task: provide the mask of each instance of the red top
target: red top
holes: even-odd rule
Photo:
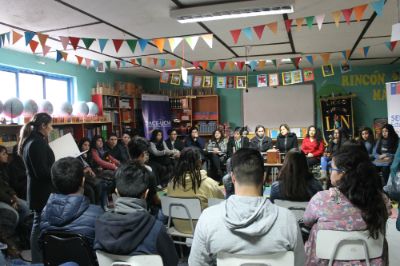
[[[92,157],[93,159],[101,168],[109,170],[116,170],[118,165],[120,164],[119,161],[114,158],[110,155],[107,156],[110,161],[111,162],[108,162],[102,159],[101,158],[98,153],[97,150],[93,149],[92,150]]]
[[[314,155],[312,156],[318,159],[323,155],[324,151],[324,146],[323,141],[321,141],[318,143],[314,138],[314,141],[310,141],[310,139],[311,138],[307,137],[303,139],[303,141],[301,147],[302,152],[306,154],[306,155],[310,153]]]

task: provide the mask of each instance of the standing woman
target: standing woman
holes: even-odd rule
[[[276,147],[280,152],[285,153],[294,148],[298,148],[298,142],[296,134],[291,132],[289,126],[286,124],[281,124],[279,128],[280,132],[277,138]]]
[[[308,127],[307,134],[302,143],[301,149],[304,154],[306,155],[307,159],[308,166],[310,167],[320,163],[320,159],[323,154],[324,150],[324,145],[322,139],[320,130],[315,127],[314,125]]]
[[[21,130],[20,135],[20,140],[18,146],[18,153],[22,158],[26,167],[28,180],[27,199],[29,208],[34,211],[34,218],[31,236],[31,243],[32,263],[40,263],[42,260],[42,255],[38,244],[38,240],[40,232],[40,227],[39,229],[41,212],[46,203],[49,196],[53,189],[50,170],[55,160],[54,154],[50,147],[49,147],[47,138],[52,130],[52,119],[50,115],[46,113],[37,113],[32,118]]]

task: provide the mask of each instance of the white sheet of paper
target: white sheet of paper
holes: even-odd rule
[[[181,67],[182,80],[185,82],[187,82],[188,74],[187,68],[186,70],[184,67]]]
[[[395,23],[397,24],[393,24],[392,27],[391,42],[400,40],[400,23]]]
[[[53,151],[55,156],[56,161],[62,158],[67,157],[77,157],[81,155],[86,152],[80,152],[80,151],[71,133],[69,133],[49,143],[49,145]]]

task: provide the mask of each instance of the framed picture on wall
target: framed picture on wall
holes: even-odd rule
[[[247,87],[247,77],[245,76],[237,76],[236,79],[236,88],[241,89],[246,89]]]
[[[272,73],[274,74],[269,74],[269,85],[270,87],[274,87],[279,86],[279,78],[278,73]]]
[[[225,76],[218,76],[217,79],[217,88],[226,88],[226,80],[227,80]]]
[[[292,76],[291,72],[282,72],[282,84],[284,85],[288,85],[293,84],[292,77]]]
[[[171,82],[169,82],[173,85],[180,85],[181,78],[181,74],[177,73],[173,73],[171,77]]]
[[[311,68],[306,68],[302,70],[304,71],[303,72],[304,82],[311,81],[315,80],[314,79],[314,70]]]
[[[201,87],[202,83],[202,76],[194,76],[193,83],[193,87]]]
[[[203,79],[203,87],[206,88],[211,88],[213,84],[213,77],[211,76],[204,76]]]
[[[323,76],[326,77],[335,75],[334,74],[334,72],[332,64],[327,64],[329,65],[325,65],[321,66]]]
[[[300,70],[294,70],[296,71],[291,71],[292,84],[298,83],[302,83],[303,82],[302,71]]]
[[[261,75],[257,75],[257,87],[266,87],[268,86],[267,81],[267,74],[259,74]]]
[[[343,62],[340,67],[341,71],[342,74],[347,73],[351,71],[351,66],[347,63],[349,62]]]
[[[187,77],[187,81],[185,81],[187,82],[183,81],[183,86],[186,87],[192,87],[193,79],[193,75],[188,75]]]
[[[160,79],[160,83],[168,83],[169,81],[169,73],[165,72],[161,73]]]
[[[235,88],[236,86],[236,80],[234,76],[228,76],[227,79],[227,83],[226,87],[229,88]]]

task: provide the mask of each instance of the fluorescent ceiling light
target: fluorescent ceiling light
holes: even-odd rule
[[[273,15],[289,13],[294,13],[293,5],[295,0],[252,0],[250,1],[243,1],[239,2],[208,5],[195,7],[170,10],[170,16],[181,23],[188,23],[229,19],[250,17],[268,15]]]
[[[286,59],[281,59],[281,62],[291,62],[291,59],[289,58],[284,58]]]

